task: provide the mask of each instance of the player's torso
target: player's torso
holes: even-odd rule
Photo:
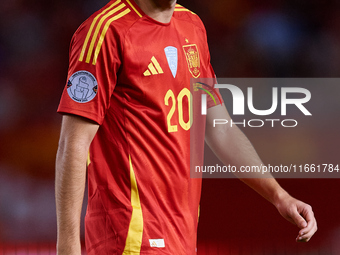
[[[190,78],[211,77],[209,58],[204,30],[192,21],[179,19],[174,16],[169,24],[162,24],[146,16],[142,17],[131,26],[121,38],[121,67],[117,75],[117,84],[112,94],[111,105],[107,113],[107,126],[116,126],[119,131],[114,131],[115,138],[122,147],[129,148],[130,152],[141,157],[144,167],[156,164],[149,159],[162,158],[163,164],[160,171],[183,171],[182,175],[189,176],[190,144],[190,128],[197,122],[192,113],[193,102],[192,91],[190,91]],[[124,139],[117,138],[117,134],[123,134]],[[200,137],[204,138],[204,127],[201,128],[202,133]]]
[[[188,131],[194,120],[189,121],[189,101],[191,96],[190,85],[190,78],[206,77],[209,69],[207,51],[205,41],[204,33],[202,29],[187,21],[178,20],[173,18],[170,24],[161,24],[147,17],[143,17],[131,27],[125,37],[122,55],[123,63],[122,67],[114,93],[119,97],[124,96],[135,107],[140,107],[155,114],[162,114],[163,121],[156,123],[162,126],[162,129],[172,133]]]

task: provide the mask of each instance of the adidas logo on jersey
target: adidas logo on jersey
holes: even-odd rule
[[[154,56],[151,58],[151,62],[148,66],[148,68],[144,73],[143,72],[144,76],[148,76],[153,75],[162,74],[164,73],[160,65]]]

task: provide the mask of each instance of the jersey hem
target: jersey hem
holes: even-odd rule
[[[92,112],[88,112],[77,110],[76,110],[72,108],[63,107],[63,108],[57,110],[57,113],[64,115],[67,114],[75,115],[80,117],[84,117],[85,118],[93,121],[100,125],[103,123],[103,120],[99,120],[97,116],[96,115],[91,113]]]

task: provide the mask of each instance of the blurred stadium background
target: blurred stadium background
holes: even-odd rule
[[[35,0],[0,0],[0,254],[55,254],[56,226],[54,196],[54,164],[61,118],[55,111],[66,80],[68,61],[68,49],[71,36],[84,19],[105,4],[106,0],[61,0],[57,1]],[[338,77],[340,73],[340,1],[304,0],[299,1],[287,0],[268,1],[232,0],[197,1],[181,0],[177,1],[199,14],[207,28],[213,66],[218,77]],[[236,179],[204,179],[198,242],[198,254],[310,254],[327,255],[340,254],[340,205],[339,178],[329,179],[284,179],[279,181],[291,194],[311,204],[318,219],[319,231],[309,244],[295,244],[297,228],[284,220],[273,207]],[[327,121],[320,121],[318,125],[286,134],[277,132],[273,129],[261,131],[245,130],[266,163],[274,157],[279,162],[328,163],[339,160],[339,108],[335,108]],[[333,92],[335,102],[340,94],[340,87]],[[325,109],[321,107],[313,110],[321,116]]]

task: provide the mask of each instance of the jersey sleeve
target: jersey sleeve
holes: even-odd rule
[[[215,84],[217,84],[217,79],[211,64],[210,63],[211,74],[212,72],[212,77],[215,77],[211,79],[212,81],[211,87],[209,90],[209,91],[212,96],[207,97],[207,108],[210,108],[217,105],[221,105],[224,103],[223,100],[223,99],[218,89],[215,88]]]
[[[216,75],[213,68],[211,64],[211,60],[209,48],[207,39],[207,35],[206,30],[202,21],[199,19],[202,28],[204,32],[204,39],[205,51],[207,55],[207,61],[206,65],[208,66],[208,73],[207,78],[209,78],[207,82],[209,86],[205,88],[210,92],[210,96],[207,97],[207,108],[208,108],[221,104],[223,104],[223,99],[218,89],[215,88],[215,84],[217,84],[217,80]]]
[[[87,118],[94,121],[99,124],[102,124],[106,112],[110,104],[110,99],[116,84],[118,70],[121,64],[119,36],[114,34],[113,30],[101,30],[96,28],[96,19],[90,19],[83,23],[73,36],[70,47],[69,56],[69,65],[67,83],[63,91],[57,112],[65,114],[72,114]]]

